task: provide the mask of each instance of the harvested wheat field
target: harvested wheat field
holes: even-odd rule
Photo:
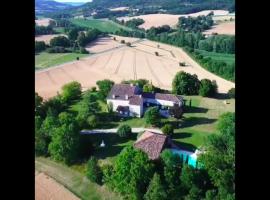
[[[219,24],[215,25],[210,29],[204,32],[203,33],[207,35],[211,35],[213,33],[222,34],[231,35],[235,35],[235,23],[234,21],[232,22],[223,22]]]
[[[228,13],[228,11],[222,10],[207,10],[203,11],[200,11],[200,12],[182,15],[163,14],[153,14],[143,15],[131,17],[120,17],[116,19],[121,20],[127,21],[134,18],[140,18],[144,20],[146,22],[138,26],[141,28],[148,29],[152,27],[158,27],[164,25],[168,25],[172,27],[176,26],[178,22],[179,17],[186,17],[190,16],[192,17],[196,17],[200,15],[206,15],[213,11],[214,13],[214,15],[227,15]]]
[[[53,19],[49,18],[45,18],[36,20],[35,21],[38,26],[48,26],[50,21],[53,21]]]
[[[131,43],[136,41],[140,39],[139,38],[135,38],[125,37],[121,36],[111,35],[111,37],[105,37],[99,38],[93,42],[86,46],[86,50],[92,53],[98,53],[109,50],[113,48],[116,48],[125,45],[120,43],[121,40],[125,40],[125,42],[131,42]],[[112,38],[115,37],[115,40]]]
[[[64,34],[51,34],[49,35],[43,35],[37,36],[35,37],[35,41],[43,41],[47,44],[49,44],[51,39],[55,37],[62,36],[68,37]]]
[[[77,197],[63,186],[56,182],[55,180],[43,173],[40,173],[36,172],[35,175],[35,200],[79,200],[79,198]]]
[[[137,79],[146,79],[150,81],[155,85],[161,88],[170,90],[172,81],[175,75],[179,71],[185,71],[192,74],[197,74],[199,79],[207,78],[211,80],[216,80],[219,92],[224,93],[233,87],[234,87],[234,83],[225,80],[209,72],[201,67],[185,53],[182,49],[168,45],[157,43],[145,39],[134,41],[131,48],[124,45],[99,53],[80,59],[80,60],[36,72],[35,77],[35,83],[36,91],[45,99],[54,96],[61,91],[61,87],[66,83],[73,81],[79,81],[82,85],[83,89],[87,89],[93,86],[96,86],[96,81],[104,79],[110,79],[117,83],[121,82],[122,80]],[[185,62],[187,66],[183,67],[179,67],[179,62]],[[97,44],[96,49],[103,49],[98,45],[105,46],[107,44]],[[159,56],[155,56],[155,52],[158,52]],[[106,40],[110,43],[112,41]]]

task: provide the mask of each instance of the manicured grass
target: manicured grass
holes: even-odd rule
[[[98,185],[89,181],[85,176],[85,175],[71,168],[59,163],[57,163],[47,158],[39,157],[35,159],[35,170],[39,171],[44,172],[53,178],[58,182],[63,185],[72,192],[83,200],[117,200],[122,199],[121,197],[114,193],[108,190],[108,189],[105,185],[101,186]]]
[[[92,19],[71,19],[70,21],[76,25],[89,28],[95,28],[103,32],[115,33],[115,32],[120,30],[121,28],[125,30],[132,31],[132,29],[121,25],[114,22],[110,20]]]
[[[50,53],[42,52],[35,56],[35,69],[41,69],[53,66],[62,64],[67,62],[74,61],[75,61],[77,57],[81,58],[84,57],[89,56],[89,54],[85,54],[69,53]]]
[[[200,53],[205,57],[209,57],[213,59],[213,60],[222,61],[223,61],[228,64],[231,64],[235,62],[235,54],[230,54],[220,53],[210,52],[202,50],[195,49],[197,50],[194,50]]]
[[[62,27],[56,27],[52,29],[55,29],[53,30],[57,32],[55,33],[61,34],[65,34],[64,28]]]
[[[197,96],[184,96],[185,99],[192,99],[192,108],[189,107],[189,101],[187,101],[186,111],[183,116],[183,119],[180,120],[181,127],[176,129],[175,130],[174,140],[180,144],[178,145],[185,147],[190,150],[194,150],[198,147],[203,144],[206,137],[212,134],[217,134],[216,126],[218,118],[222,114],[226,112],[235,112],[235,99],[230,99],[226,101],[230,104],[224,104],[224,99],[219,99],[209,98]]]

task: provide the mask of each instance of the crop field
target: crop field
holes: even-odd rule
[[[41,18],[37,19],[39,20],[35,20],[36,24],[39,26],[48,26],[50,21],[54,19],[46,18],[39,19]]]
[[[233,21],[228,21],[230,22],[225,22],[219,23],[216,25],[215,25],[210,29],[204,32],[203,33],[207,35],[211,35],[213,33],[222,34],[231,35],[235,35],[235,22]]]
[[[194,51],[196,51],[203,55],[205,57],[209,57],[213,59],[213,60],[222,61],[223,61],[228,64],[231,64],[235,62],[235,54],[234,54],[218,53],[205,51],[203,50],[198,50],[198,49]]]
[[[180,71],[185,71],[192,74],[197,74],[199,79],[207,78],[211,80],[216,80],[219,92],[225,93],[234,86],[234,83],[225,80],[211,73],[204,69],[187,55],[182,49],[168,45],[150,41],[148,40],[137,40],[132,43],[131,47],[127,47],[126,45],[122,45],[117,48],[108,49],[104,52],[94,54],[94,55],[83,58],[77,61],[46,69],[37,71],[35,75],[35,80],[36,90],[42,97],[46,99],[56,95],[60,90],[63,85],[71,81],[79,81],[82,85],[83,89],[87,89],[93,86],[96,86],[96,81],[104,79],[110,79],[118,83],[123,80],[136,79],[146,79],[152,82],[154,85],[164,89],[171,90],[172,81],[176,73]],[[181,67],[179,66],[179,62],[185,62],[187,66]],[[95,47],[100,49],[99,44]],[[154,55],[157,51],[159,55]],[[106,45],[102,44],[100,45],[104,47]],[[159,48],[156,46],[159,44]],[[113,41],[107,40],[109,42]]]
[[[60,184],[53,179],[47,175],[43,173],[40,173],[36,172],[35,179],[35,199],[38,200],[49,200],[47,199],[60,200],[64,199],[67,200],[79,200],[79,198],[77,197],[72,193]]]
[[[35,69],[41,69],[57,65],[67,62],[73,61],[76,60],[77,57],[82,58],[86,56],[90,56],[87,54],[67,53],[49,53],[44,52],[37,54],[35,57]]]
[[[138,26],[141,28],[148,29],[152,27],[156,27],[164,25],[168,25],[172,27],[176,26],[178,22],[179,17],[186,17],[190,16],[192,17],[196,17],[200,15],[206,15],[210,13],[212,11],[214,12],[214,15],[224,15],[228,14],[228,11],[222,10],[221,10],[206,10],[202,11],[194,13],[182,15],[163,14],[153,14],[143,15],[131,17],[120,17],[116,19],[121,20],[127,21],[131,19],[138,18],[140,18],[144,20],[146,22]]]
[[[80,26],[90,28],[95,28],[103,32],[116,33],[114,32],[121,30],[119,29],[129,30],[133,30],[129,28],[121,25],[109,20],[93,19],[71,19],[70,21],[74,24]]]
[[[49,44],[51,39],[55,37],[61,36],[65,36],[68,37],[64,34],[48,34],[50,35],[45,35],[35,36],[35,41],[43,41],[47,44]]]

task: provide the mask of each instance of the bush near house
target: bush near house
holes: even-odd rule
[[[86,174],[89,180],[91,180],[91,181],[96,183],[101,184],[102,180],[102,171],[100,167],[98,165],[98,160],[94,157],[92,156],[89,160],[87,164],[87,170]]]
[[[121,137],[129,137],[131,135],[132,131],[130,126],[129,125],[125,125],[125,124],[121,126],[120,126],[117,131],[117,134]]]
[[[144,115],[145,120],[147,124],[152,124],[150,125],[158,126],[160,123],[160,119],[159,108],[157,107],[150,107],[152,108],[148,108]]]
[[[172,125],[170,124],[165,124],[161,129],[164,134],[170,136],[172,136],[174,132],[174,129]]]

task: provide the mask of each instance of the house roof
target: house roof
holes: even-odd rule
[[[140,149],[146,153],[148,154],[149,159],[154,160],[158,159],[165,145],[167,140],[167,136],[163,134],[159,134],[147,131],[145,131],[138,139],[134,144],[134,147]]]
[[[130,96],[129,104],[132,105],[141,105],[142,101],[143,103],[143,98],[139,95],[135,95],[131,97]]]
[[[163,100],[170,101],[178,103],[184,100],[183,99],[181,96],[171,94],[155,93],[148,93],[144,92],[143,94],[142,92],[142,96],[145,98],[154,99]]]
[[[129,84],[115,84],[112,88],[107,98],[110,99],[126,100],[126,96],[127,94],[129,98],[133,96],[134,95],[136,95],[136,90],[137,86],[133,86]],[[116,98],[113,98],[113,94],[114,96]]]

